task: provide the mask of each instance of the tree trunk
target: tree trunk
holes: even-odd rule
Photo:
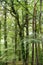
[[[1,56],[1,20],[0,22],[0,58]]]
[[[15,55],[17,55],[17,22],[15,22]],[[16,56],[15,56],[16,57]],[[16,58],[15,59],[16,59]]]
[[[28,17],[28,12],[27,14],[28,8],[27,7],[28,3],[27,5],[27,0],[25,1],[26,11],[25,17],[26,27],[26,37],[28,40],[29,36],[29,31],[28,26],[29,28],[28,24],[29,26]],[[27,40],[26,45],[26,60],[25,65],[28,65],[29,61],[29,42]]]
[[[24,40],[24,28],[21,28],[20,30],[20,34],[21,44],[22,56],[23,61],[23,65],[25,64],[25,54],[24,43],[23,38]]]
[[[7,14],[6,7],[6,1],[4,5],[5,6],[4,9],[4,14],[5,18],[4,23],[4,41],[5,49],[7,49],[7,26],[6,21],[7,16],[6,12]],[[7,50],[5,52],[6,60],[5,65],[9,65],[7,63]]]
[[[42,23],[41,23],[42,11],[42,0],[40,0],[40,9],[39,20],[39,34],[43,33],[40,31],[42,30],[41,27]],[[40,51],[41,47],[40,49],[40,44],[38,44],[38,48],[39,54],[39,61],[40,65],[43,65],[41,61],[40,60]],[[43,44],[42,45],[43,47]]]
[[[34,14],[35,18],[34,16],[35,26],[35,40],[37,37],[37,26],[36,15],[37,14],[36,7],[36,0],[35,0],[34,4],[35,2],[34,7]],[[37,43],[35,41],[35,46],[36,58],[36,65],[39,65],[38,54]]]

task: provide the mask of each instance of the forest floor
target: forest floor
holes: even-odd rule
[[[9,65],[23,65],[23,62],[21,61],[17,61],[16,63],[13,62],[7,64]]]
[[[23,65],[23,62],[21,61],[17,61],[16,64],[14,63],[9,63],[8,65]],[[29,65],[31,65],[30,63]]]

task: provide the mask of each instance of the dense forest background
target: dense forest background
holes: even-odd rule
[[[0,65],[43,65],[43,0],[0,0]]]

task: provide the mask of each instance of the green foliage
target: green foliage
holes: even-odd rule
[[[35,18],[34,14],[35,14],[33,10],[34,10],[34,0],[29,0],[31,1],[27,0],[28,1],[26,5],[26,3],[25,0],[0,0],[0,61],[2,61],[0,65],[5,63],[2,62],[11,61],[14,59],[18,60],[19,56],[20,56],[22,61],[24,58],[26,62],[26,50],[30,51],[29,52],[29,60],[30,58],[29,62],[31,62],[32,58],[32,45],[34,42],[34,45],[37,44],[38,45],[39,43],[40,47],[40,50],[41,50],[39,55],[39,59],[40,63],[43,63],[43,53],[42,49],[43,37],[43,2],[42,4],[42,8],[40,5],[40,1],[38,0],[36,0],[37,4],[36,2],[36,18]],[[29,50],[26,48],[27,42],[29,45]],[[33,19],[37,19],[35,20],[37,21],[34,20],[35,22],[33,23]],[[28,22],[28,26],[27,28],[27,20]],[[27,30],[28,27],[28,31],[27,33],[26,29]],[[29,33],[29,35],[27,35],[25,34]],[[34,51],[35,55],[36,55],[36,52]],[[36,27],[35,28],[35,23],[36,23]],[[33,32],[33,27],[34,27],[34,31]],[[34,47],[34,49],[35,50],[35,45]],[[39,47],[37,47],[38,48],[39,50]],[[35,62],[35,57],[34,60]],[[40,16],[41,14],[41,18]],[[32,25],[34,24],[34,26]],[[36,34],[36,38],[35,36]],[[28,17],[28,20],[27,19]]]

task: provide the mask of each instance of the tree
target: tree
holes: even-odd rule
[[[7,49],[7,23],[6,24],[7,18],[7,12],[6,7],[6,3],[5,1],[4,8],[4,41],[5,49]],[[5,65],[9,65],[7,63],[7,50],[5,51],[6,61]]]
[[[0,22],[0,50],[1,48],[1,20]],[[0,51],[0,57],[1,55],[1,49]]]
[[[26,24],[26,37],[28,40],[29,36],[29,28],[28,30],[29,25],[28,27],[29,22],[27,21],[29,21],[28,18],[28,13],[26,12],[26,17],[25,15],[26,20],[25,18]],[[27,42],[26,45],[26,65],[28,65],[29,59],[29,42]],[[29,11],[28,10],[27,5],[28,7],[27,0],[25,2],[26,7],[26,11]]]

